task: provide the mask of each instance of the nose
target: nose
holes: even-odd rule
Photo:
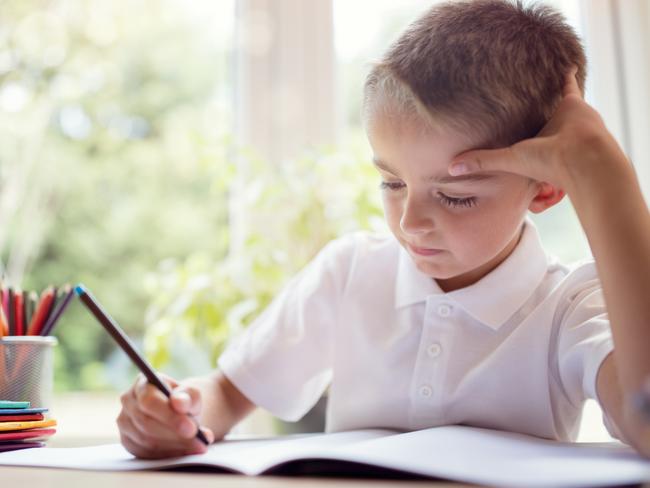
[[[404,203],[402,215],[400,221],[400,229],[406,234],[416,235],[430,232],[434,227],[434,222],[431,216],[432,208],[427,199],[421,198],[419,199],[409,196]]]

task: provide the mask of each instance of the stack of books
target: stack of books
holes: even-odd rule
[[[43,447],[46,439],[53,435],[56,431],[53,427],[57,424],[56,420],[44,417],[48,408],[31,408],[30,402],[21,402],[0,400],[0,452],[21,449],[36,447]]]

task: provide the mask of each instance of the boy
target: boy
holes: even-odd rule
[[[175,392],[169,402],[142,378],[122,396],[123,409],[118,419],[123,445],[138,457],[164,457],[205,451],[187,414],[198,416],[210,441],[221,438],[257,405],[288,421],[300,418],[329,386],[327,425],[329,431],[375,427],[411,430],[446,424],[464,424],[515,431],[558,440],[575,440],[583,402],[590,397],[599,400],[610,432],[650,456],[650,431],[627,401],[650,373],[650,305],[645,295],[650,286],[650,218],[632,168],[596,112],[582,100],[586,61],[578,39],[559,14],[545,7],[526,7],[503,0],[481,0],[437,5],[419,19],[397,41],[370,73],[365,86],[364,119],[376,166],[381,175],[385,214],[392,236],[383,237],[357,233],[332,242],[294,279],[246,332],[219,360],[219,372],[179,383],[168,379]],[[559,202],[567,193],[588,237],[597,264],[587,262],[569,269],[546,256],[526,211],[541,212]]]

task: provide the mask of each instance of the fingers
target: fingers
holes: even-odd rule
[[[453,176],[459,176],[470,173],[499,171],[510,172],[517,169],[516,161],[516,157],[511,148],[507,148],[488,150],[474,150],[463,153],[457,156],[448,168],[448,172]]]
[[[504,172],[516,174],[540,181],[546,181],[558,187],[565,187],[564,183],[567,178],[567,164],[573,164],[574,158],[568,156],[561,150],[568,144],[578,144],[580,134],[575,131],[580,124],[567,122],[585,119],[593,119],[595,111],[589,108],[585,113],[586,104],[582,100],[582,94],[577,79],[578,68],[573,65],[566,75],[563,90],[563,97],[574,95],[580,98],[580,104],[575,100],[563,101],[552,117],[536,137],[523,140],[507,148],[488,150],[474,150],[463,153],[455,157],[448,169],[449,175],[456,176],[480,172]]]
[[[120,427],[120,440],[124,447],[131,453],[137,457],[145,459],[154,459],[204,453],[208,448],[196,439],[189,440],[179,443],[167,443],[161,442],[156,438],[145,432],[140,431],[134,423],[126,416],[121,415],[118,418],[118,424]],[[213,441],[213,436],[207,438]]]
[[[132,406],[132,414],[137,417],[145,416],[154,419],[161,424],[167,426],[172,430],[177,430],[182,437],[191,437],[194,430],[191,420],[185,415],[179,414],[170,408],[169,402],[166,396],[154,386],[147,382],[144,377],[139,377],[133,388],[133,402],[129,404]]]
[[[195,388],[180,386],[173,390],[170,399],[170,403],[173,409],[180,414],[195,416],[199,415],[202,409],[202,404],[200,394],[200,392]]]
[[[448,172],[453,176],[458,176],[473,173],[502,172],[514,174],[540,181],[547,181],[556,185],[554,170],[552,151],[553,142],[550,138],[538,137],[524,140],[506,148],[483,150],[471,150],[456,156],[448,168]]]
[[[193,413],[197,415],[200,411],[200,393],[194,388],[180,386],[174,381],[165,380],[174,387],[170,400],[141,375],[132,387],[122,395],[122,410],[117,420],[123,444],[131,452],[139,457],[161,457],[205,452],[206,446],[196,438],[197,428],[196,422],[187,414]],[[215,435],[208,429],[204,429],[207,438],[212,442]]]

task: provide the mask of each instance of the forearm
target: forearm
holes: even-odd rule
[[[633,169],[623,154],[611,141],[605,141],[591,156],[601,158],[588,164],[572,165],[572,176],[567,191],[587,236],[601,280],[615,345],[615,357],[620,385],[626,395],[640,390],[643,381],[650,376],[650,355],[647,348],[650,343],[650,301],[648,294],[650,287],[650,215]]]
[[[182,382],[195,387],[201,391],[202,405],[200,423],[212,430],[215,435],[215,439],[219,440],[224,436],[240,421],[253,411],[255,406],[218,370],[208,375],[188,379]]]

